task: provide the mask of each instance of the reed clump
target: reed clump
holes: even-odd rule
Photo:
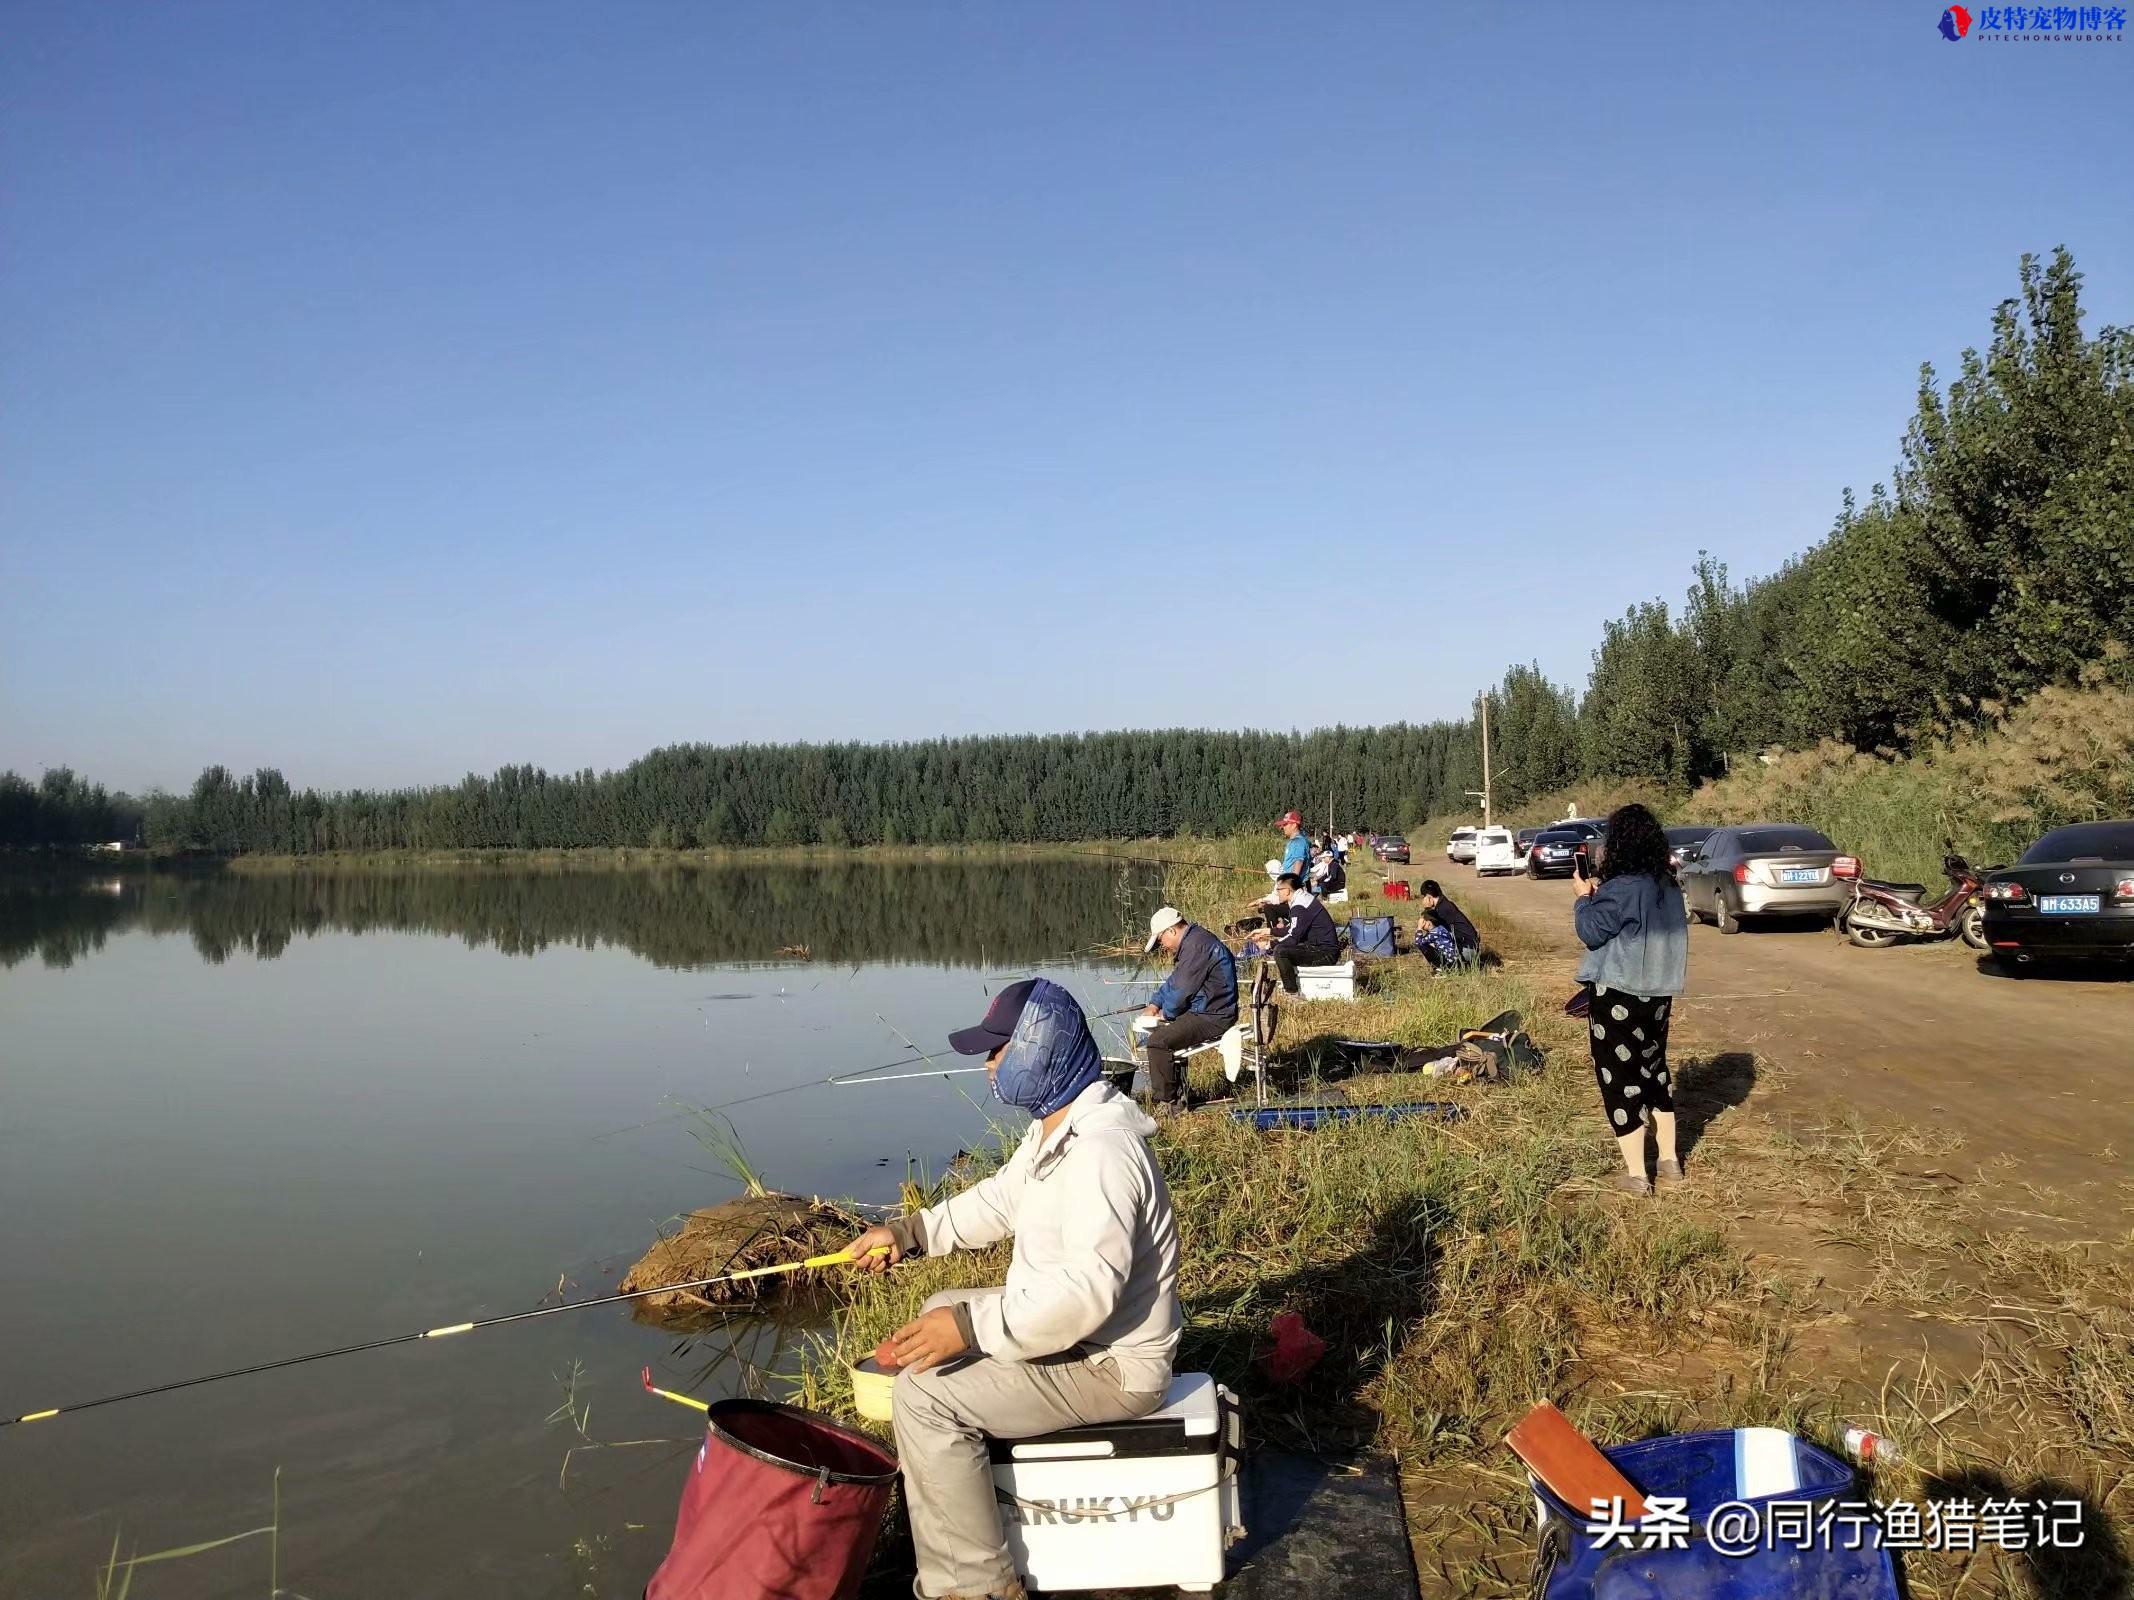
[[[692,1212],[669,1226],[623,1276],[617,1288],[622,1292],[688,1283],[754,1268],[775,1265],[840,1250],[865,1224],[849,1209],[821,1201],[767,1191],[745,1194],[721,1205]],[[695,1326],[722,1308],[789,1293],[801,1286],[796,1275],[707,1284],[650,1295],[633,1303],[633,1314],[640,1320],[685,1328]]]

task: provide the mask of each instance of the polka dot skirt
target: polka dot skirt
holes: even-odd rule
[[[1674,1111],[1666,1051],[1671,1001],[1669,997],[1648,998],[1596,985],[1588,1018],[1591,1052],[1610,1132],[1622,1135],[1644,1124],[1648,1111]]]

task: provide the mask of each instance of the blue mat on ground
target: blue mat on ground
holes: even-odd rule
[[[1325,1126],[1363,1120],[1395,1121],[1419,1118],[1441,1121],[1459,1120],[1467,1115],[1466,1107],[1449,1101],[1394,1104],[1339,1104],[1235,1108],[1231,1114],[1234,1120],[1251,1123],[1258,1131],[1289,1130],[1311,1131]]]

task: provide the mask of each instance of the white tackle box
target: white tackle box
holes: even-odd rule
[[[1236,1397],[1202,1372],[1176,1375],[1162,1407],[1147,1417],[1023,1439],[989,1441],[995,1482],[1008,1547],[1026,1584],[1046,1592],[1174,1586],[1189,1592],[1207,1592],[1223,1579],[1226,1548],[1244,1533],[1238,1475],[1242,1440]]]
[[[1298,998],[1307,1000],[1326,999],[1353,1000],[1356,992],[1356,969],[1354,960],[1323,966],[1301,966],[1297,967]]]

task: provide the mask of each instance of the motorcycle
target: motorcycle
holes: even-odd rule
[[[1969,947],[1982,952],[1989,949],[1983,928],[1982,879],[1954,849],[1944,855],[1943,868],[1951,883],[1940,899],[1924,904],[1925,885],[1892,883],[1862,878],[1853,879],[1851,897],[1838,916],[1835,928],[1859,948],[1880,948],[1905,939],[1932,940],[1958,935]]]

